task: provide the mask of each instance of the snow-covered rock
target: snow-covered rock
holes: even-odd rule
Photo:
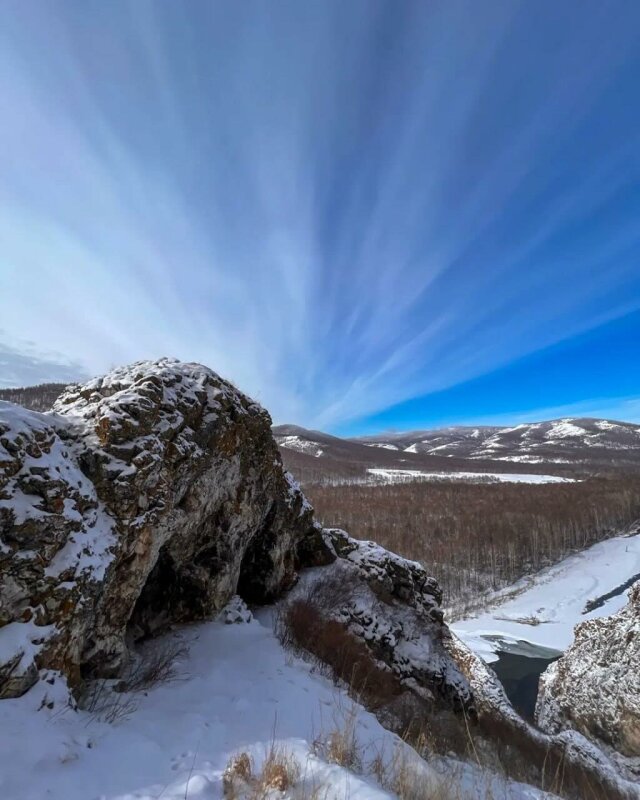
[[[535,717],[541,727],[552,732],[573,728],[591,738],[605,743],[626,756],[640,757],[640,581],[630,590],[628,603],[623,609],[608,617],[586,621],[576,626],[574,642],[562,657],[551,665],[542,675]]]
[[[252,613],[240,596],[235,595],[229,602],[221,612],[220,617],[224,620],[225,624],[237,624],[250,623],[253,618]]]
[[[520,751],[522,757],[534,762],[536,754],[542,754],[545,766],[553,775],[556,770],[562,770],[566,777],[565,791],[572,792],[566,796],[588,796],[579,792],[584,791],[593,797],[622,798],[626,800],[640,800],[640,789],[631,771],[576,730],[569,728],[552,732],[543,731],[529,723],[515,711],[494,671],[475,653],[453,634],[443,639],[448,653],[464,677],[468,680],[473,696],[480,729],[488,730],[491,736],[501,731],[502,740],[510,742],[515,751]],[[571,784],[571,775],[576,783]]]
[[[345,624],[351,633],[364,641],[376,659],[384,664],[410,689],[422,696],[434,697],[448,707],[474,714],[473,694],[468,683],[449,654],[444,642],[451,635],[445,623],[440,605],[442,597],[438,584],[418,562],[408,560],[386,550],[373,542],[355,540],[339,529],[323,529],[322,538],[337,558],[331,565],[310,575],[293,594],[292,599],[313,585],[324,593],[325,601],[319,604],[329,616]]]
[[[312,509],[284,469],[271,433],[269,416],[262,408],[206,367],[164,359],[117,369],[106,376],[67,390],[57,401],[52,413],[37,413],[3,402],[0,406],[0,697],[20,695],[32,685],[39,669],[59,670],[76,689],[85,677],[118,675],[127,656],[127,642],[175,623],[213,616],[238,592],[248,601],[268,601],[294,583],[296,545],[312,530]]]

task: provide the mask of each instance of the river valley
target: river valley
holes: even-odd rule
[[[572,643],[574,626],[584,620],[607,616],[626,605],[628,588],[640,577],[640,533],[635,535],[614,537],[573,555],[533,576],[522,580],[509,589],[495,595],[484,610],[452,624],[451,629],[494,669],[514,707],[527,719],[533,720],[540,674]]]

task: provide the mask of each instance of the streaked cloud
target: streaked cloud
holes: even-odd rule
[[[585,2],[580,8],[509,2],[321,2],[190,3],[6,1],[0,12],[0,323],[11,336],[62,354],[90,374],[116,363],[168,354],[208,364],[263,402],[277,418],[326,428],[364,417],[405,400],[455,385],[640,307],[638,161],[640,129],[635,92],[640,73],[635,32],[640,19],[638,6],[620,2],[614,15],[603,3]],[[14,380],[5,364],[3,381]]]

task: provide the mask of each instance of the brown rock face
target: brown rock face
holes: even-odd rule
[[[314,535],[311,508],[284,469],[270,430],[270,418],[263,409],[204,366],[165,360],[137,363],[63,393],[50,414],[41,414],[0,402],[0,696],[16,696],[31,686],[40,668],[61,669],[73,687],[81,685],[83,677],[117,675],[127,652],[127,642],[153,633],[173,623],[204,618],[220,610],[236,592],[250,602],[268,602],[291,585],[295,578],[294,561],[298,545],[309,536],[312,551]]]
[[[586,621],[576,626],[574,642],[562,657],[542,674],[536,712],[537,721],[543,729],[553,732],[573,727],[592,739],[606,743],[625,756],[640,757],[640,581],[630,590],[628,604],[617,613],[608,617]]]

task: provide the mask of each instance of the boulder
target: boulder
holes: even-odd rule
[[[16,696],[30,688],[40,669],[61,670],[72,688],[80,688],[85,677],[112,677],[121,671],[131,643],[177,623],[211,617],[237,594],[250,603],[269,602],[294,583],[297,546],[308,536],[317,536],[311,508],[285,469],[271,434],[271,418],[262,408],[206,367],[165,359],[134,364],[62,393],[51,413],[37,413],[0,401],[0,696]]]
[[[586,621],[576,626],[574,642],[562,657],[548,668],[541,677],[536,712],[537,723],[550,733],[573,728],[595,741],[604,743],[625,756],[640,757],[640,581],[630,589],[627,605],[620,611],[608,617]]]

